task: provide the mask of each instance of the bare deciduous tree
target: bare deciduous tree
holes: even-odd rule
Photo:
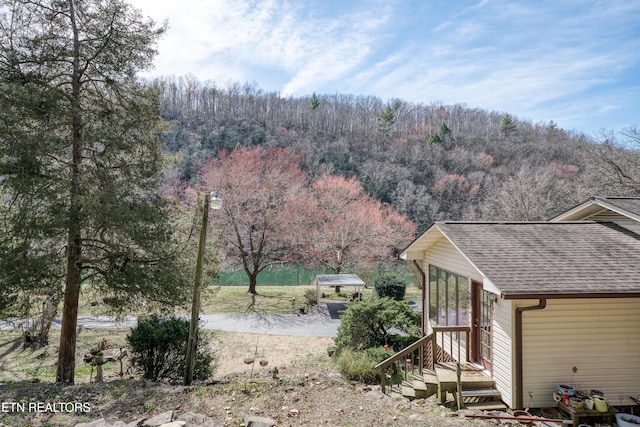
[[[313,198],[313,204],[306,217],[311,221],[307,227],[306,239],[303,246],[306,250],[307,261],[312,264],[331,269],[336,273],[341,273],[344,268],[356,266],[369,266],[376,263],[384,263],[393,260],[395,255],[414,237],[415,225],[393,210],[392,206],[384,205],[363,193],[360,183],[354,179],[346,179],[340,176],[324,175],[312,184],[311,191]]]
[[[223,200],[221,213],[212,215],[212,221],[221,232],[223,250],[231,257],[238,258],[249,280],[249,293],[256,294],[257,276],[268,267],[296,260],[299,256],[297,250],[300,223],[298,218],[304,198],[303,190],[306,179],[305,175],[299,167],[299,160],[295,155],[283,149],[275,149],[267,150],[259,146],[234,152],[223,152],[217,160],[211,161],[204,165],[200,172],[201,185],[204,191],[220,191]]]

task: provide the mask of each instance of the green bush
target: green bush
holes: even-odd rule
[[[378,297],[382,298],[385,297],[391,298],[397,301],[400,301],[404,299],[406,291],[407,283],[405,279],[393,273],[386,273],[374,280],[374,288]]]
[[[184,378],[185,369],[186,351],[189,333],[189,320],[173,317],[161,317],[153,314],[152,316],[139,318],[137,327],[132,329],[127,338],[132,354],[131,363],[135,369],[142,373],[143,378],[155,381],[162,379],[171,379],[176,380]],[[193,379],[205,380],[211,377],[215,369],[217,361],[216,356],[202,345],[207,336],[199,329],[196,349]]]
[[[383,347],[386,343],[395,348],[397,344],[407,341],[413,342],[420,334],[420,315],[405,303],[391,299],[374,297],[359,301],[350,302],[342,315],[335,340],[337,355],[344,349],[359,351],[374,347]]]
[[[304,293],[305,302],[307,306],[313,306],[317,304],[317,291],[314,289],[307,289]]]
[[[346,349],[340,353],[336,360],[336,363],[340,371],[345,378],[351,381],[355,381],[367,384],[375,384],[380,382],[381,371],[374,366],[392,355],[392,353],[386,352],[381,348],[372,348],[362,351],[355,351]]]

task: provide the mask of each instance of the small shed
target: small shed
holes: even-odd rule
[[[317,288],[317,305],[319,305],[321,297],[320,288],[324,286],[327,287],[337,287],[350,286],[356,288],[355,292],[359,293],[366,283],[354,274],[323,274],[321,275],[317,275],[315,281]]]

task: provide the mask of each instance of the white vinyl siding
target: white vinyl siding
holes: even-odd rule
[[[493,305],[493,326],[492,330],[493,348],[492,372],[496,387],[501,392],[503,401],[510,407],[515,404],[514,379],[514,362],[512,356],[515,352],[515,345],[513,327],[513,302],[506,300],[497,300]]]
[[[429,272],[429,265],[433,265],[440,268],[482,283],[483,278],[474,266],[462,256],[460,252],[446,239],[444,237],[426,251],[424,260],[423,269],[425,272]]]
[[[640,396],[640,299],[614,299],[547,300],[547,308],[523,313],[523,362],[524,366],[523,391],[524,407],[538,407],[553,406],[552,394],[558,384],[570,384],[580,390],[598,389],[602,391],[612,405],[628,405],[633,403],[627,396]],[[518,305],[532,305],[518,301]],[[572,372],[573,366],[577,368],[576,374]]]

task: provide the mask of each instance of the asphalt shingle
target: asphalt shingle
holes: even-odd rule
[[[523,295],[539,295],[556,296],[565,295],[640,294],[640,236],[612,223],[580,222],[502,223],[480,223],[445,222],[435,224],[468,258],[485,275],[502,291],[505,297],[515,297]]]

